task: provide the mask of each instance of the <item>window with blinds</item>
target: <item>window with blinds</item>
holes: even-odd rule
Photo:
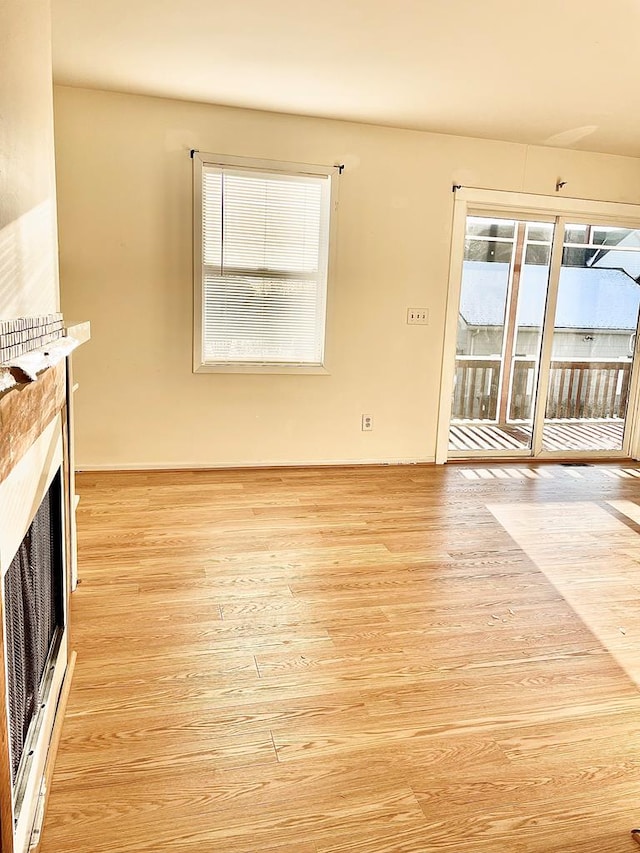
[[[237,365],[304,367],[323,366],[324,349],[331,185],[331,174],[306,174],[293,171],[249,168],[203,162],[200,168],[200,199],[196,194],[196,228],[201,232],[196,237],[196,288],[200,309],[196,325],[196,370]]]

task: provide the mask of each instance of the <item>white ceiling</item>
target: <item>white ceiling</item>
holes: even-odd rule
[[[640,156],[640,0],[433,0],[165,0],[53,0],[54,78],[63,84],[358,121],[441,132]]]

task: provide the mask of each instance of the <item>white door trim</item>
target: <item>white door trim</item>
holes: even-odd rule
[[[444,336],[444,355],[441,368],[441,377],[435,459],[436,464],[446,463],[448,456],[449,430],[452,405],[451,399],[455,373],[455,355],[464,252],[464,240],[467,212],[467,201],[455,197],[452,227],[450,262]]]

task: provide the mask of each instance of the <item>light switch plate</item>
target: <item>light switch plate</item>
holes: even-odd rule
[[[407,324],[418,325],[428,325],[429,321],[429,312],[428,308],[409,308],[407,311]]]

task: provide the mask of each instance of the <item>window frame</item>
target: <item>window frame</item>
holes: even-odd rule
[[[328,375],[327,360],[328,330],[336,243],[337,177],[341,171],[341,166],[328,166],[213,154],[192,150],[191,155],[193,164],[193,373],[307,374]],[[202,230],[203,208],[203,169],[208,166],[286,175],[323,177],[329,179],[329,204],[326,255],[327,270],[322,321],[323,352],[321,362],[316,364],[252,361],[207,362],[204,358],[204,293],[203,235]]]

